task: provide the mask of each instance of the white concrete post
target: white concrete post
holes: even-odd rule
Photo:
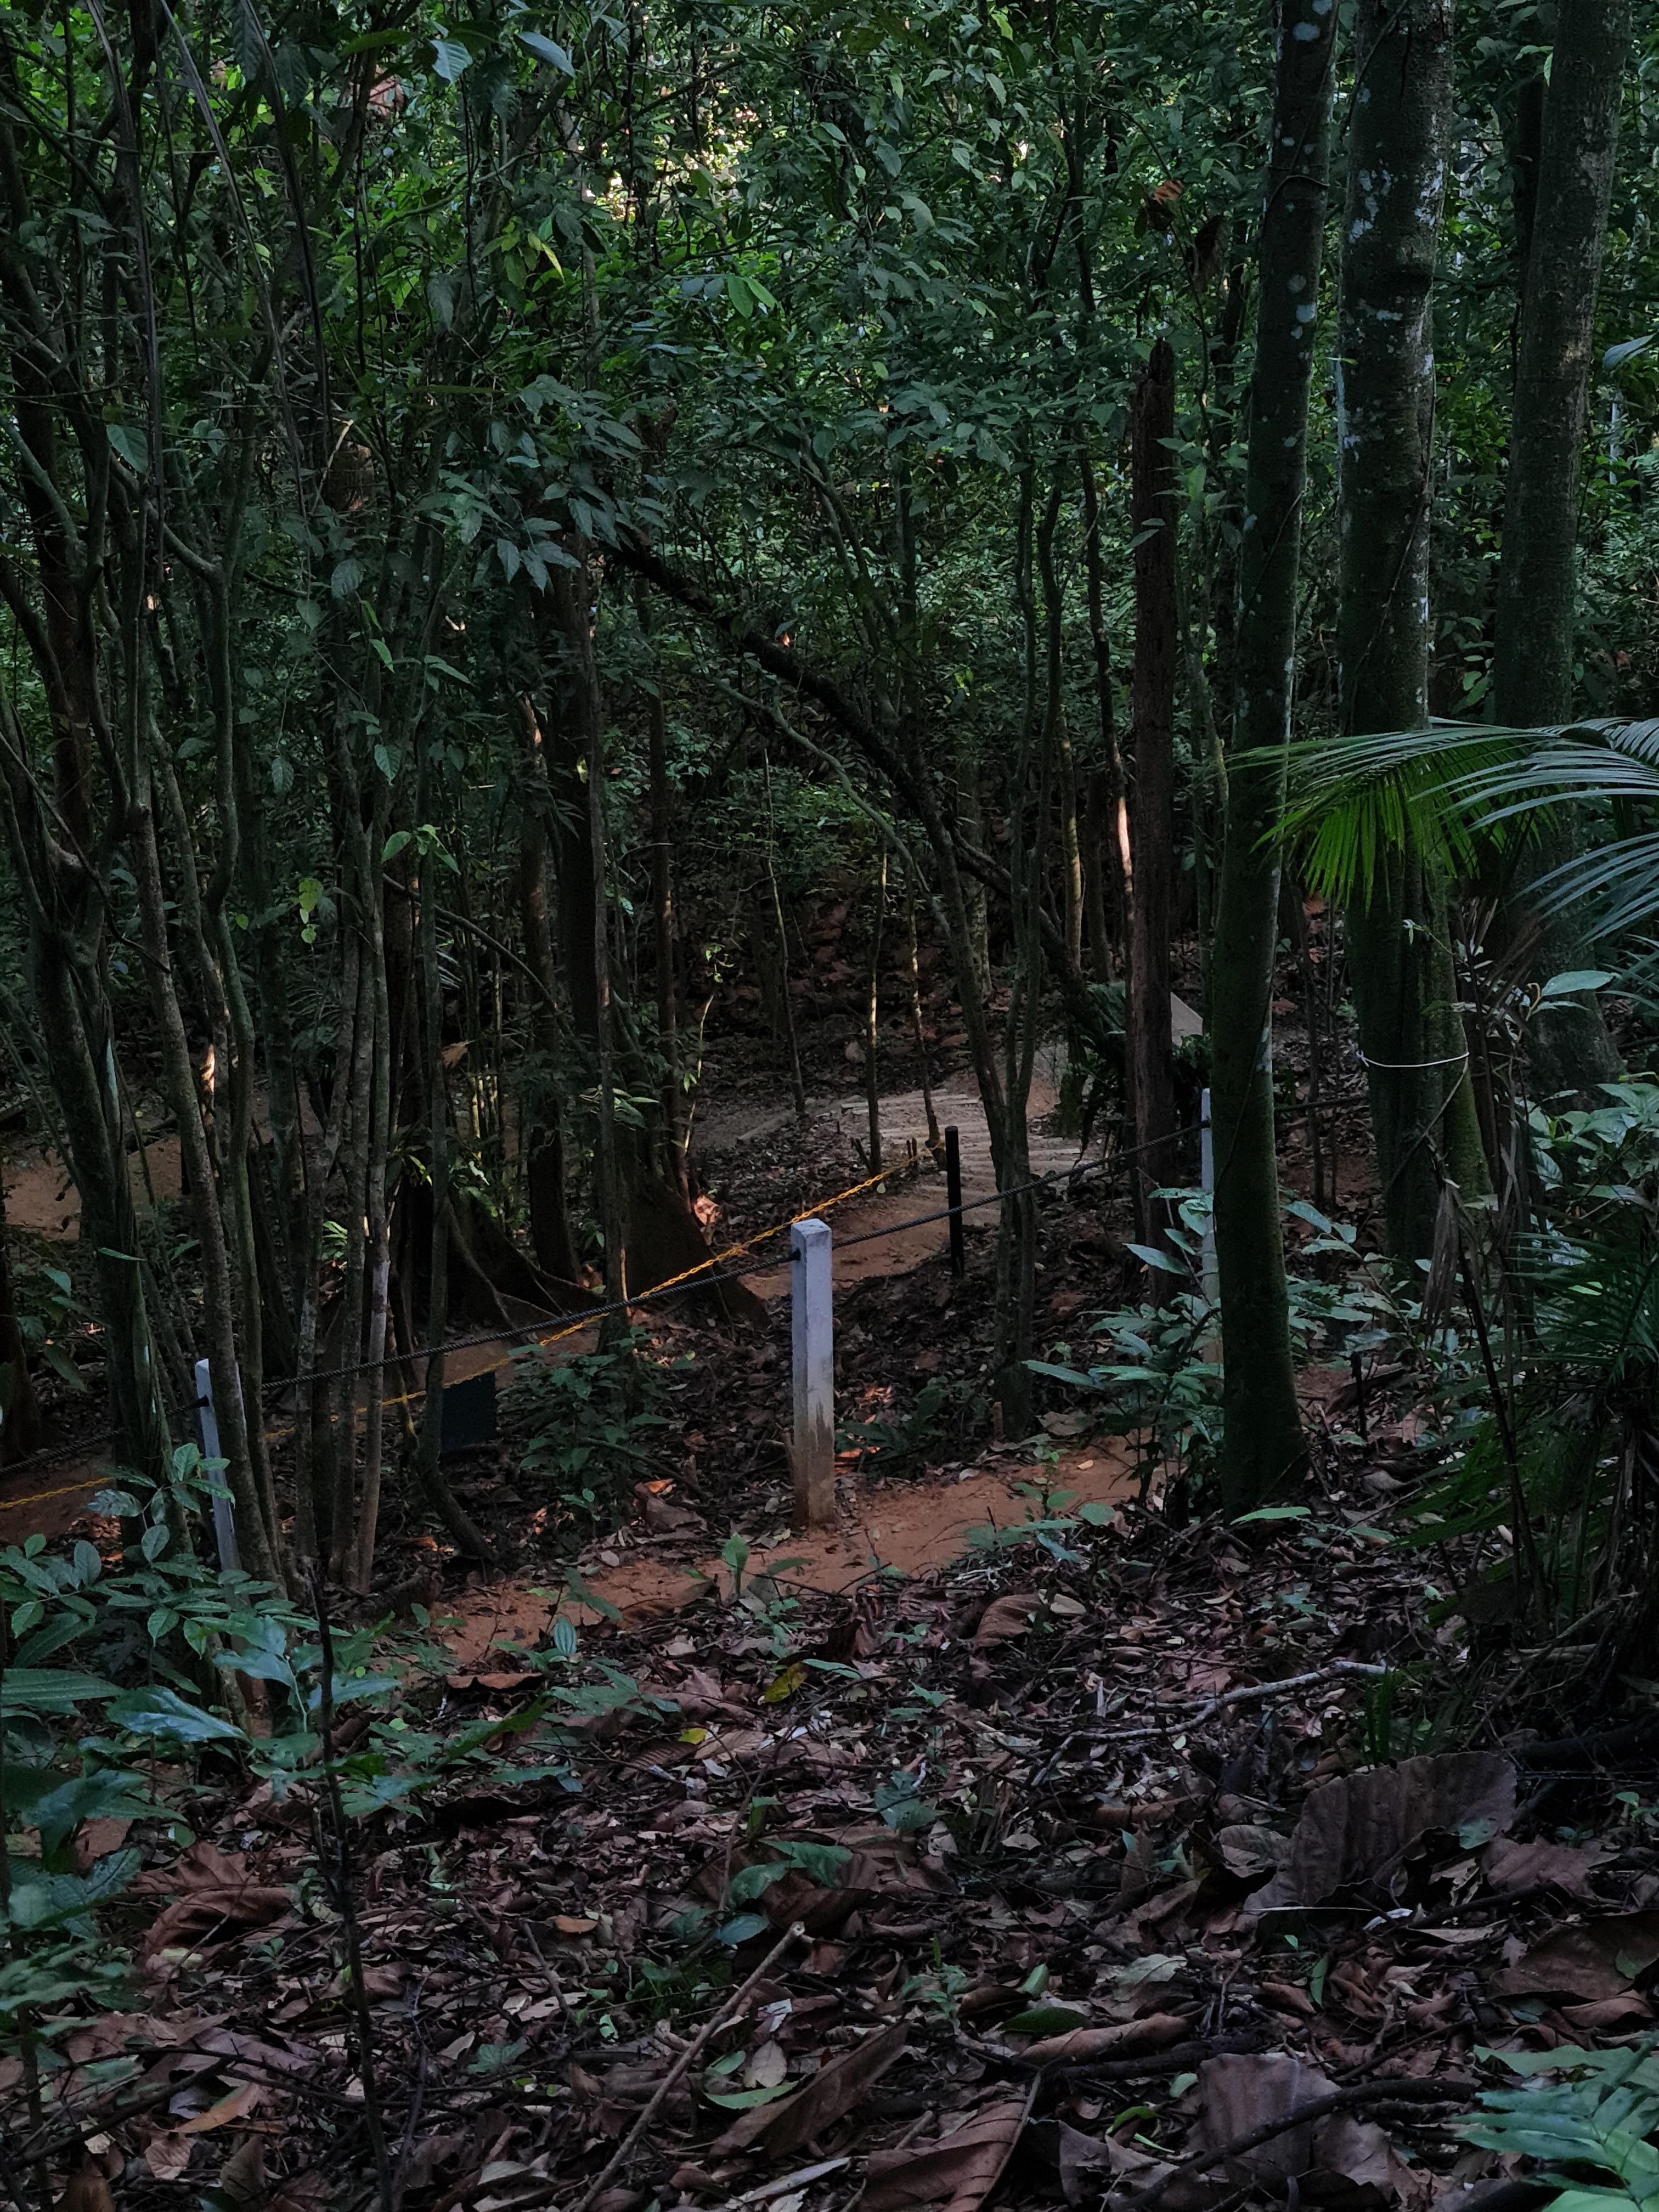
[[[204,1358],[196,1362],[194,1372],[198,1398],[202,1451],[204,1460],[218,1460],[222,1457],[212,1395],[210,1362]],[[222,1571],[239,1571],[240,1564],[234,1528],[233,1502],[228,1494],[213,1496],[210,1502],[216,1547]],[[224,1480],[222,1471],[211,1479],[222,1486]]]
[[[791,1231],[793,1413],[791,1457],[793,1487],[793,1524],[799,1530],[832,1528],[836,1521],[831,1231],[826,1223],[813,1218],[793,1224]]]
[[[1201,1247],[1202,1291],[1211,1309],[1219,1310],[1219,1283],[1213,1212],[1214,1193],[1214,1169],[1211,1094],[1206,1087],[1200,1095],[1200,1187],[1211,1198],[1211,1208],[1206,1217]],[[1206,1359],[1218,1364],[1223,1355],[1218,1325],[1216,1322],[1206,1340],[1204,1353]]]

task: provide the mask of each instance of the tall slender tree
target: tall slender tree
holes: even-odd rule
[[[1571,0],[1559,8],[1542,115],[1509,445],[1502,546],[1495,620],[1492,705],[1499,723],[1536,726],[1567,721],[1574,709],[1575,595],[1579,498],[1595,317],[1632,24],[1631,0]],[[1547,1089],[1603,1079],[1617,1072],[1618,1059],[1592,1000],[1563,1000],[1534,1025],[1534,1058],[1539,1081]],[[1543,927],[1531,963],[1544,973],[1580,963],[1570,931]],[[1523,857],[1516,891],[1565,855],[1547,846]]]
[[[1276,63],[1267,177],[1258,247],[1259,300],[1238,577],[1234,741],[1212,974],[1216,1233],[1224,1346],[1224,1490],[1234,1510],[1257,1503],[1295,1474],[1305,1456],[1291,1358],[1275,1151],[1272,1060],[1272,996],[1280,866],[1279,846],[1293,684],[1301,520],[1306,473],[1308,405],[1323,252],[1337,9],[1333,0],[1279,0],[1275,26]]]
[[[1354,72],[1337,344],[1340,722],[1348,734],[1416,728],[1426,720],[1430,655],[1429,522],[1435,398],[1431,299],[1446,187],[1454,60],[1452,0],[1359,0],[1354,25]],[[1346,918],[1346,935],[1361,1048],[1365,1056],[1389,1249],[1402,1261],[1425,1255],[1431,1245],[1443,1169],[1467,1184],[1483,1171],[1443,889],[1411,843],[1385,854]]]
[[[1176,1180],[1170,993],[1172,894],[1176,869],[1172,737],[1177,641],[1176,583],[1178,489],[1172,447],[1176,425],[1176,369],[1174,350],[1165,337],[1158,339],[1135,392],[1132,419],[1132,518],[1134,537],[1135,630],[1132,689],[1134,786],[1132,824],[1133,878],[1136,888],[1130,933],[1129,1070],[1136,1155],[1131,1175],[1138,1235],[1152,1243],[1159,1237],[1163,1210],[1152,1194]]]

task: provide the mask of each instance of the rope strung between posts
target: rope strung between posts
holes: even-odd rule
[[[709,1288],[742,1280],[762,1270],[756,1266],[709,1272],[805,1220],[815,1218],[913,1170],[915,1163],[907,1161],[847,1188],[730,1246],[661,1284],[619,1301],[587,1307],[574,1320],[553,1330],[544,1321],[454,1340],[441,1347],[445,1356],[499,1342],[513,1346],[532,1340],[543,1350],[580,1334],[597,1322],[680,1292],[688,1287]],[[1202,1125],[1194,1122],[1144,1145],[1117,1147],[1093,1162],[1082,1162],[1031,1178],[1027,1182],[839,1240],[836,1249],[842,1251],[1060,1184],[1077,1182],[1132,1158],[1200,1133]],[[435,1355],[424,1346],[411,1353],[389,1353],[377,1361],[362,1361],[274,1380],[264,1386],[268,1395]],[[3,1473],[15,1474],[79,1455],[118,1439],[118,1430],[34,1455]],[[86,1490],[99,1478],[93,1477],[18,1498],[0,1498],[0,1510],[10,1511]],[[405,1403],[425,1394],[417,1390],[382,1401],[388,1407]],[[495,1372],[510,1363],[511,1352],[478,1373]],[[267,1441],[279,1441],[289,1431],[267,1431]]]

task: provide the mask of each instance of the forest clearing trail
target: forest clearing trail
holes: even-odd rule
[[[880,1101],[884,1143],[893,1167],[892,1182],[833,1210],[830,1217],[839,1237],[862,1237],[945,1208],[945,1179],[927,1160],[926,1103],[918,1090],[896,1093]],[[29,1534],[60,1535],[86,1512],[89,1497],[110,1479],[103,1465],[91,1456],[22,1469],[0,1481],[0,1543],[20,1542]],[[30,1152],[5,1165],[6,1215],[11,1226],[59,1243],[78,1237],[78,1196],[58,1197],[64,1170],[57,1158]],[[938,1218],[852,1248],[834,1261],[838,1286],[908,1273],[945,1246],[949,1224]],[[954,1123],[959,1130],[964,1199],[970,1202],[994,1196],[996,1186],[983,1108],[972,1085],[957,1080],[934,1091],[940,1126]],[[1062,1174],[1079,1164],[1077,1141],[1051,1131],[1057,1100],[1054,1081],[1040,1073],[1031,1089],[1030,1154],[1033,1175]],[[759,1111],[751,1107],[732,1109],[699,1134],[700,1148],[738,1158],[758,1134],[781,1130],[793,1120],[792,1109]],[[452,1349],[446,1358],[446,1381],[452,1385],[495,1370],[503,1391],[514,1387],[516,1351],[494,1340]],[[816,1150],[830,1127],[864,1126],[864,1101],[843,1096],[811,1103],[802,1150]],[[550,1361],[569,1360],[598,1348],[598,1324],[555,1321],[547,1324],[545,1345],[528,1338],[523,1349],[540,1348]],[[159,1199],[177,1196],[177,1139],[162,1135],[147,1146],[151,1182]],[[786,1257],[748,1279],[757,1295],[770,1307],[790,1295],[789,1263]],[[291,1420],[291,1393],[276,1397],[270,1435],[280,1442]],[[977,1233],[995,1228],[996,1209],[984,1205],[965,1224]],[[388,1410],[404,1402],[410,1386],[388,1376]],[[921,1174],[909,1171],[907,1147],[914,1139],[922,1160]],[[136,1195],[143,1195],[137,1154],[132,1155]],[[1051,1053],[1049,1075],[1060,1074]]]
[[[893,1481],[872,1489],[842,1479],[841,1526],[824,1534],[796,1534],[784,1528],[752,1545],[741,1576],[744,1588],[760,1580],[781,1591],[807,1590],[830,1596],[937,1573],[974,1548],[974,1532],[994,1528],[1003,1534],[1047,1516],[1054,1498],[1068,1515],[1085,1504],[1121,1505],[1138,1488],[1133,1457],[1123,1440],[1109,1437],[1044,1467],[1012,1447],[952,1478]],[[445,1607],[448,1625],[438,1631],[460,1668],[480,1666],[492,1652],[536,1643],[561,1614],[580,1628],[603,1628],[610,1616],[582,1599],[589,1592],[616,1609],[624,1628],[682,1609],[718,1590],[729,1600],[733,1579],[709,1535],[654,1537],[635,1525],[587,1547],[568,1592],[550,1587],[545,1577],[520,1577],[467,1591]]]

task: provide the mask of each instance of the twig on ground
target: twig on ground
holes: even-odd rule
[[[1248,1686],[1212,1698],[1196,1711],[1172,1713],[1168,1720],[1126,1729],[1113,1729],[1110,1733],[1114,1743],[1197,1727],[1226,1707],[1267,1699],[1281,1692],[1310,1687],[1347,1675],[1379,1680],[1391,1670],[1382,1665],[1339,1659],[1322,1668],[1297,1675]]]
[[[738,2016],[748,1997],[791,1945],[805,1938],[805,1927],[798,1921],[779,1939],[728,2003],[716,2011],[677,2058],[604,2168],[568,2209],[568,2212],[586,2212],[599,2193],[628,2161],[655,2114],[718,2030]]]
[[[1177,2179],[1194,2179],[1297,2129],[1340,2112],[1358,2108],[1470,2101],[1479,2094],[1478,2084],[1455,2081],[1436,2082],[1401,2080],[1375,2081],[1334,2091],[1229,2140],[1213,2150],[1176,2161],[1145,2186],[1121,2200],[1120,2212],[1146,2212]]]

